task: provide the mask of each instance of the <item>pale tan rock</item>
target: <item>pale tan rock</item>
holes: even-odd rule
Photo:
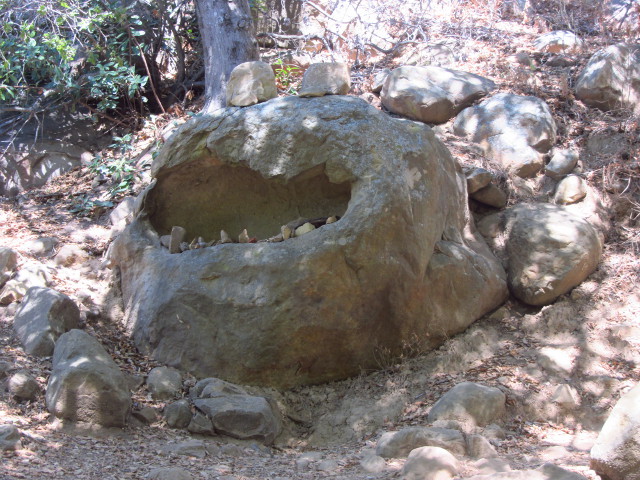
[[[281,235],[282,233],[283,240],[287,240],[292,237],[293,233],[293,232],[290,226],[286,225],[285,225],[281,227]]]
[[[572,204],[578,202],[586,197],[587,191],[585,181],[580,177],[576,175],[568,175],[558,183],[554,197],[554,202],[561,205]]]
[[[447,480],[452,478],[458,474],[459,464],[455,457],[446,450],[438,447],[433,447],[428,446],[418,448],[412,451],[402,469],[402,480]]]
[[[492,174],[488,170],[481,168],[473,168],[465,172],[465,176],[467,181],[467,190],[470,195],[481,189],[489,185],[492,179]]]
[[[316,229],[316,227],[307,221],[306,223],[295,229],[295,236],[298,237],[310,232]]]
[[[220,232],[220,242],[223,244],[229,243],[233,243],[233,241],[229,234],[226,231],[222,230]]]
[[[250,239],[249,235],[248,234],[247,229],[245,229],[239,234],[238,238],[238,242],[241,243],[249,243]]]
[[[228,106],[237,106],[241,107],[253,105],[277,97],[277,90],[275,80],[275,75],[271,66],[265,62],[259,61],[252,61],[243,63],[235,67],[231,73],[226,88],[226,100]]]
[[[497,208],[502,208],[506,206],[507,202],[507,197],[506,193],[494,184],[490,184],[472,193],[471,197],[475,200],[489,206]]]
[[[297,96],[304,97],[317,97],[327,95],[345,95],[349,92],[351,85],[349,66],[345,63],[315,63],[310,66],[304,74],[300,90]]]

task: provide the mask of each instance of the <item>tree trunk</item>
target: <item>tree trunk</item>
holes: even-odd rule
[[[203,111],[208,112],[213,111],[226,106],[225,93],[227,80],[233,68],[241,63],[258,59],[258,51],[254,36],[252,20],[248,0],[197,0],[197,9],[203,48],[205,71],[205,94],[206,102]]]

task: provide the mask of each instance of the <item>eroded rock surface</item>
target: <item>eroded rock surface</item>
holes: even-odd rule
[[[482,239],[473,234],[466,199],[466,180],[458,165],[428,127],[386,115],[357,98],[328,96],[308,99],[290,97],[199,118],[177,131],[151,167],[157,180],[147,192],[142,211],[112,246],[112,261],[120,268],[127,323],[140,350],[167,364],[203,377],[214,375],[230,381],[283,387],[329,381],[377,367],[376,352],[398,355],[409,340],[421,350],[431,349],[501,303],[506,297],[504,272]],[[186,241],[202,236],[204,247],[172,255],[159,241],[177,225],[186,229]],[[280,234],[297,217],[328,220],[304,235],[273,243],[260,241]],[[221,243],[207,247],[206,242],[221,238],[220,231],[245,234],[248,243]]]

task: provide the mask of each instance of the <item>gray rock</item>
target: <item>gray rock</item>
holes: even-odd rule
[[[444,123],[478,99],[486,95],[495,88],[495,84],[490,80],[475,74],[433,66],[424,67],[404,66],[393,70],[387,77],[381,93],[381,99],[384,106],[392,112],[409,118],[427,123]]]
[[[158,412],[155,408],[148,406],[143,406],[140,408],[135,409],[131,412],[132,416],[142,423],[148,425],[153,423],[158,420]]]
[[[50,283],[52,271],[51,269],[41,264],[30,264],[28,265],[23,265],[13,279],[24,284],[27,288],[36,287],[47,287]]]
[[[0,451],[15,450],[21,448],[21,434],[18,428],[11,424],[0,425]]]
[[[326,473],[333,472],[339,470],[340,466],[338,462],[336,460],[330,459],[326,459],[319,462],[318,463],[316,467],[317,471],[324,472],[328,472]]]
[[[387,432],[382,435],[377,444],[376,449],[376,454],[384,458],[404,458],[408,456],[411,451],[419,447],[428,446],[441,447],[457,455],[466,455],[466,449],[465,439],[460,431],[452,429],[435,427],[408,427],[396,432]]]
[[[136,198],[132,196],[125,196],[120,202],[109,214],[109,219],[111,223],[114,227],[123,226],[131,221],[135,213]]]
[[[568,175],[558,183],[554,197],[554,202],[560,205],[564,205],[576,203],[585,198],[587,194],[586,182],[580,176],[574,175]]]
[[[31,254],[37,256],[46,256],[50,255],[57,246],[59,242],[58,238],[52,237],[41,237],[41,238],[30,240],[25,243],[25,249]]]
[[[53,353],[55,343],[61,334],[69,330],[77,327],[80,319],[80,313],[78,307],[68,296],[49,288],[43,287],[32,287],[27,292],[14,318],[13,327],[26,352],[35,356],[49,356]]]
[[[158,468],[151,471],[144,477],[148,480],[194,480],[194,477],[187,471],[183,469],[174,467],[165,467],[161,468]]]
[[[80,264],[86,262],[89,258],[88,253],[84,251],[81,247],[77,245],[68,244],[64,245],[59,249],[54,258],[55,263],[62,266],[69,267],[75,264]]]
[[[488,475],[496,473],[512,471],[508,462],[503,459],[499,458],[489,458],[487,459],[481,459],[471,464],[478,472],[479,475]]]
[[[475,426],[484,426],[499,420],[506,415],[506,397],[504,393],[495,387],[490,387],[470,382],[464,382],[455,386],[440,398],[431,409],[428,416],[428,421],[433,422],[440,420],[455,420],[460,422],[464,425]]]
[[[377,455],[368,455],[359,462],[363,470],[368,473],[379,473],[385,470],[386,466],[385,458]]]
[[[425,446],[412,450],[407,459],[402,469],[402,480],[446,480],[458,475],[459,466],[458,462],[454,456],[446,450],[438,447]]]
[[[10,377],[7,383],[8,390],[11,395],[19,400],[25,400],[30,401],[35,400],[40,392],[40,387],[37,381],[29,372],[23,371],[19,371]]]
[[[2,380],[8,377],[10,373],[14,368],[14,364],[9,362],[4,361],[0,361],[0,380]]]
[[[466,439],[467,443],[467,453],[469,457],[480,459],[485,459],[498,457],[498,454],[492,444],[482,435],[473,434],[471,435],[467,435]]]
[[[243,62],[236,66],[231,73],[226,88],[226,99],[227,105],[242,107],[253,105],[277,97],[277,92],[275,75],[271,66],[267,63],[260,61]]]
[[[272,408],[265,398],[247,395],[228,395],[211,398],[196,399],[193,404],[211,420],[215,431],[238,439],[257,439],[267,444],[271,444],[280,432],[281,426],[279,416]]]
[[[572,32],[568,31],[552,31],[538,37],[534,42],[534,49],[541,53],[551,53],[555,54],[560,53],[571,54],[580,53],[583,47],[584,43],[579,37]]]
[[[479,231],[487,238],[493,240],[493,247],[507,256],[509,285],[514,295],[522,301],[531,305],[546,305],[579,284],[597,268],[602,252],[602,241],[597,231],[586,221],[570,213],[561,206],[542,204],[521,204],[485,218],[478,225]],[[501,244],[501,238],[506,238],[505,242]]]
[[[513,471],[500,472],[486,475],[479,475],[467,478],[466,480],[586,480],[585,477],[549,463],[547,463],[535,470]]]
[[[486,205],[497,208],[504,208],[507,203],[507,194],[494,184],[490,184],[478,190],[470,195],[473,199]]]
[[[17,267],[18,256],[16,251],[10,248],[6,247],[0,247],[0,287],[4,286],[4,285],[11,277],[11,276]]]
[[[46,404],[49,411],[57,417],[73,421],[80,421],[110,427],[124,427],[131,404],[131,400],[126,377],[97,340],[81,330],[72,330],[59,337],[53,356],[53,367],[46,391]]]
[[[213,435],[214,433],[213,423],[207,416],[200,412],[195,412],[190,422],[187,427],[187,430],[192,433],[199,434]]]
[[[576,81],[576,97],[588,105],[604,110],[609,110],[623,108],[632,108],[636,114],[640,112],[640,45],[632,45],[620,43],[606,48],[597,52],[593,55]]]
[[[378,72],[377,72],[373,80],[371,89],[373,93],[380,93],[384,85],[384,83],[388,75],[390,74],[391,70],[386,68]]]
[[[326,95],[345,95],[349,92],[351,84],[350,75],[350,70],[347,63],[317,63],[311,64],[304,74],[298,96],[303,97],[318,97]]]
[[[560,179],[573,171],[579,159],[579,153],[573,149],[553,149],[551,153],[551,159],[545,168],[545,174],[557,180]]]
[[[147,386],[154,400],[168,400],[180,395],[182,388],[182,376],[179,370],[168,367],[156,367],[150,371],[146,381]]]
[[[507,294],[503,269],[471,226],[464,177],[448,152],[429,127],[388,116],[355,97],[327,96],[318,98],[283,97],[242,109],[228,109],[212,116],[200,116],[175,133],[151,166],[157,183],[147,191],[142,212],[112,244],[112,260],[121,271],[126,324],[140,350],[158,360],[202,378],[214,375],[236,383],[285,387],[324,382],[357,374],[364,368],[379,368],[376,352],[383,349],[393,356],[401,353],[409,341],[424,339],[419,351],[428,351],[502,303]],[[218,239],[221,231],[240,232],[245,228],[260,240],[280,234],[280,227],[301,216],[310,219],[341,215],[341,219],[302,236],[277,243],[226,244],[170,255],[160,244],[159,237],[170,232],[173,225],[183,225],[188,238]],[[326,344],[332,344],[331,354],[327,356]]]
[[[590,467],[603,477],[612,480],[640,480],[640,408],[640,384],[636,386],[620,398],[611,412],[600,432],[590,454]]]
[[[170,455],[187,456],[199,458],[203,458],[207,456],[207,450],[205,442],[194,439],[178,443],[170,444],[163,447],[162,452],[166,455]]]
[[[22,300],[28,289],[28,287],[23,283],[14,279],[10,279],[12,280],[7,281],[0,291],[0,305],[8,305],[15,302]]]
[[[210,377],[199,381],[191,388],[189,394],[192,399],[201,398],[210,398],[229,395],[249,395],[244,388],[217,378]]]
[[[535,175],[545,164],[541,153],[547,152],[554,144],[556,137],[556,125],[550,110],[545,102],[536,97],[499,93],[485,100],[476,106],[465,109],[456,117],[453,128],[456,135],[466,137],[482,146],[487,156],[497,161],[511,173],[524,178]]]
[[[166,405],[163,412],[165,420],[168,426],[172,428],[187,428],[192,420],[192,415],[189,403],[188,401],[183,399]]]
[[[481,189],[487,186],[491,183],[492,179],[492,174],[488,170],[481,168],[473,168],[465,171],[465,175],[467,182],[467,190],[470,195]]]

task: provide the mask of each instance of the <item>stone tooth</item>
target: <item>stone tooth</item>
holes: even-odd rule
[[[221,229],[220,234],[221,239],[220,242],[221,244],[232,243],[233,243],[233,240],[232,239],[226,231],[222,230]]]
[[[310,232],[316,229],[317,228],[310,223],[311,222],[307,222],[295,229],[295,236],[300,236]]]
[[[336,222],[337,221],[337,217],[335,216],[331,216],[329,217],[328,217],[325,223],[326,224],[331,224]]]
[[[181,245],[186,235],[186,231],[183,227],[177,226],[173,226],[171,232],[171,236],[169,246],[170,253],[182,253]]]
[[[239,234],[238,239],[239,243],[248,243],[250,242],[250,238],[248,234],[247,229],[245,229]]]
[[[287,225],[283,225],[282,227],[281,225],[281,233],[283,240],[286,240],[291,238],[293,233],[292,228]]]

